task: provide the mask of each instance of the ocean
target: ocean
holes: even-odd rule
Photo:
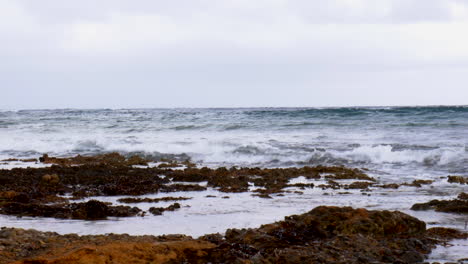
[[[0,160],[11,158],[37,158],[46,153],[50,156],[92,155],[117,151],[125,155],[137,154],[153,159],[168,158],[195,162],[200,167],[296,167],[322,165],[361,168],[381,183],[396,183],[411,182],[417,179],[434,180],[433,184],[420,187],[404,186],[398,189],[375,189],[370,195],[364,195],[358,190],[350,190],[346,197],[333,190],[324,191],[317,188],[272,199],[252,198],[249,193],[229,194],[232,199],[222,199],[218,191],[176,193],[172,196],[191,196],[187,208],[167,215],[97,221],[64,220],[45,218],[18,218],[10,216],[0,216],[0,225],[77,234],[115,233],[148,234],[182,233],[195,236],[223,231],[229,228],[255,227],[281,219],[285,216],[308,211],[319,205],[349,206],[376,209],[399,210],[417,217],[432,226],[444,226],[464,230],[467,216],[430,211],[409,211],[412,204],[437,199],[450,199],[468,190],[465,185],[447,183],[446,175],[468,175],[468,106],[441,106],[415,107],[282,108],[170,109],[81,109],[0,111]],[[438,247],[432,254],[430,260],[455,260],[466,256],[467,242],[459,239],[451,248]],[[0,168],[35,165],[8,163],[0,164]],[[105,197],[99,199],[114,203],[119,197]],[[207,201],[206,194],[219,197]],[[164,197],[163,193],[144,197]],[[141,209],[146,210],[151,206],[142,204]],[[302,177],[295,182],[307,182]]]
[[[362,107],[340,108],[268,108],[214,109],[111,109],[81,110],[77,109],[0,111],[0,158],[36,158],[44,153],[54,156],[91,155],[114,151],[130,154],[141,154],[156,158],[162,157],[188,159],[206,166],[228,166],[283,167],[313,165],[341,165],[355,167],[365,167],[383,175],[388,173],[399,179],[421,176],[443,176],[468,172],[468,106],[437,106],[433,107]]]

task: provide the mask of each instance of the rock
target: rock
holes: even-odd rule
[[[185,197],[163,197],[161,198],[122,198],[117,200],[118,202],[125,203],[154,203],[170,201],[175,201],[188,200],[193,198]]]
[[[414,204],[411,208],[411,210],[429,210],[433,209],[440,212],[447,212],[464,214],[468,213],[468,200],[456,199],[452,200],[432,200],[426,203],[420,203]]]
[[[346,186],[345,185],[345,189],[366,189],[373,184],[369,182],[364,182],[360,181],[362,182],[354,182]]]
[[[108,215],[109,208],[105,203],[95,200],[90,200],[89,202],[76,204],[76,206],[73,210],[72,214],[72,218],[79,219],[87,219],[91,220],[100,219],[106,219]]]
[[[460,176],[448,176],[448,182],[451,183],[467,184],[468,182],[468,177]]]
[[[148,166],[148,161],[141,157],[136,155],[129,157],[126,162],[126,163],[128,166],[139,165],[144,166]]]
[[[0,239],[14,239],[16,236],[16,231],[15,229],[11,229],[3,227],[2,228],[0,231]]]
[[[160,208],[155,207],[151,207],[148,209],[150,210],[148,211],[154,215],[162,215],[164,211],[164,208],[158,207]]]
[[[175,203],[169,206],[164,208],[165,207],[151,207],[148,211],[154,215],[162,215],[164,211],[174,211],[180,208],[181,207],[179,203]]]
[[[180,167],[182,166],[178,163],[174,162],[169,162],[171,163],[162,163],[158,165],[158,168],[173,168]]]
[[[18,197],[18,193],[14,191],[10,191],[12,190],[8,191],[0,192],[0,199],[4,199],[9,200],[14,199],[17,195]]]
[[[119,217],[129,217],[139,215],[139,214],[141,211],[142,210],[136,207],[122,206],[110,206],[108,209],[108,216]]]
[[[450,228],[439,227],[435,227],[427,230],[427,235],[434,238],[439,239],[447,240],[456,239],[468,239],[468,233],[459,231],[459,230],[454,229]]]
[[[301,189],[312,188],[314,188],[314,184],[312,183],[308,184],[304,183],[297,183],[295,184],[288,184],[287,187],[297,187]]]
[[[426,185],[431,184],[435,181],[431,180],[414,180],[412,183],[412,184],[417,185]]]
[[[401,186],[400,185],[395,183],[390,183],[392,184],[386,184],[378,186],[379,187],[387,189],[397,189]]]
[[[78,155],[74,157],[68,158],[62,158],[50,157],[46,154],[39,158],[40,162],[48,164],[56,164],[61,166],[82,165],[102,165],[118,167],[121,166],[127,166],[140,165],[147,166],[148,160],[136,155],[126,158],[118,153],[114,152],[105,154],[93,156],[84,156]]]
[[[35,158],[32,158],[28,159],[21,159],[22,162],[35,162],[39,161]]]
[[[465,193],[463,192],[459,194],[457,198],[461,200],[468,200],[468,193]]]
[[[67,219],[79,219],[88,220],[105,219],[109,216],[125,217],[126,216],[136,216],[141,210],[135,207],[123,206],[109,206],[102,202],[95,200],[91,200],[85,203],[61,203],[49,205],[33,203],[27,203],[9,202],[4,204],[1,212],[5,214],[21,216],[34,216],[49,217]]]
[[[60,179],[58,175],[56,174],[46,174],[42,176],[42,181],[46,183],[55,184],[57,184],[58,183]]]
[[[256,229],[230,229],[226,231],[225,242],[218,239],[212,241],[219,246],[210,252],[210,257],[205,261],[216,263],[226,262],[233,263],[248,263],[252,262],[265,263],[352,263],[391,262],[412,263],[423,260],[423,254],[430,251],[430,247],[424,247],[428,242],[423,238],[425,231],[425,223],[400,212],[378,211],[368,211],[364,209],[358,209],[320,206],[305,214],[286,217],[284,221],[262,226]],[[393,245],[398,245],[398,251],[389,250],[385,247],[391,240]],[[416,242],[408,243],[407,237],[422,237]],[[420,243],[422,247],[417,248],[416,243]],[[384,256],[381,252],[387,252]]]
[[[405,263],[419,263],[423,261],[424,259],[424,255],[416,251],[405,251],[400,257],[401,261],[402,261]]]

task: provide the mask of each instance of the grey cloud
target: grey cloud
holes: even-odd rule
[[[452,3],[467,4],[463,1],[406,1],[402,0],[362,1],[171,1],[132,1],[116,0],[90,1],[20,0],[5,2],[15,9],[0,24],[0,86],[2,97],[0,108],[127,107],[294,106],[429,104],[461,104],[468,95],[463,84],[468,82],[468,40],[463,34],[467,21],[453,22]]]
[[[312,23],[399,23],[437,21],[447,21],[451,19],[450,4],[455,3],[468,6],[468,2],[463,0],[425,0],[423,4],[418,0],[383,0],[379,1],[367,0],[360,0],[356,1],[348,0],[313,1],[302,0],[278,1],[246,1],[242,0],[232,1],[182,0],[167,1],[157,0],[153,1],[149,0],[132,1],[126,0],[107,0],[95,1],[91,0],[73,1],[41,0],[43,1],[18,0],[28,13],[39,21],[46,23],[68,23],[78,21],[105,21],[111,13],[119,13],[141,15],[159,15],[177,17],[181,19],[191,19],[193,15],[202,14],[208,16],[224,18],[235,16],[248,19],[256,19],[264,17],[281,19],[284,14],[303,18]]]

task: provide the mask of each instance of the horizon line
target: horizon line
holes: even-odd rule
[[[223,106],[215,107],[183,107],[179,106],[175,107],[115,107],[117,108],[109,107],[88,107],[78,108],[74,107],[58,108],[32,108],[10,109],[0,109],[1,112],[10,111],[40,111],[63,110],[170,110],[193,109],[213,110],[232,109],[325,109],[348,108],[398,108],[435,107],[468,107],[468,105],[460,105],[456,104],[452,105],[448,104],[443,105],[441,104],[430,104],[428,105],[365,105],[343,106],[262,106],[240,107],[227,107]]]

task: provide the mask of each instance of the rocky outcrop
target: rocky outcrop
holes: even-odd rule
[[[131,197],[127,198],[124,198],[118,199],[118,202],[125,203],[154,203],[172,201],[179,201],[192,199],[193,198],[185,197],[172,197],[152,198],[136,198]]]
[[[463,214],[468,214],[468,200],[465,193],[461,193],[456,199],[450,200],[432,200],[426,203],[418,203],[414,204],[411,208],[413,210],[434,210],[440,212],[456,213]]]
[[[164,211],[174,211],[181,208],[180,204],[178,203],[174,203],[167,207],[153,207],[149,208],[149,212],[153,214],[154,215],[162,215]]]
[[[427,230],[424,222],[400,212],[380,211],[371,211],[346,207],[320,206],[304,214],[289,216],[282,221],[249,229],[228,229],[225,235],[217,234],[206,235],[197,239],[179,235],[171,236],[132,236],[124,235],[88,236],[66,235],[28,230],[4,228],[0,231],[0,243],[4,249],[0,253],[0,262],[17,261],[16,263],[176,263],[391,263],[420,263],[438,241],[456,238],[461,239],[466,238],[466,234],[452,229],[434,228]]]
[[[448,176],[448,182],[451,183],[468,184],[468,177],[460,176]]]
[[[316,187],[311,183],[302,183],[290,184],[291,180],[300,176],[310,179],[317,179],[325,177],[329,183],[334,182],[333,188],[355,188],[360,189],[370,187],[375,180],[367,175],[361,170],[342,167],[327,167],[323,166],[294,168],[276,168],[272,169],[264,168],[194,168],[190,162],[180,163],[187,167],[183,169],[139,167],[133,165],[144,165],[147,160],[138,156],[126,157],[117,153],[111,153],[94,156],[78,156],[67,158],[50,157],[45,154],[39,160],[44,163],[55,164],[50,167],[44,168],[16,168],[9,170],[0,170],[0,213],[16,215],[39,216],[80,219],[88,219],[82,214],[76,215],[76,206],[82,206],[71,201],[88,197],[127,195],[137,196],[141,195],[165,192],[194,191],[204,191],[209,187],[214,188],[222,192],[247,192],[251,186],[258,187],[254,191],[256,196],[263,198],[272,198],[271,194],[280,195],[287,188],[298,188],[303,189]],[[357,182],[344,186],[332,180],[349,179],[367,180]],[[131,216],[135,210],[127,210],[121,207],[118,212],[128,211]],[[138,201],[134,199],[123,199],[122,202]],[[125,212],[117,215],[127,215]],[[68,198],[65,194],[72,196]]]
[[[425,223],[405,214],[399,212],[379,211],[368,211],[364,209],[358,209],[320,206],[305,214],[286,217],[284,221],[262,226],[257,229],[228,229],[224,240],[211,239],[218,245],[210,255],[215,259],[207,259],[214,262],[223,261],[234,263],[247,263],[251,261],[255,263],[355,263],[388,262],[412,263],[424,260],[424,254],[430,253],[430,241],[425,239]]]
[[[206,254],[206,250],[213,248],[215,245],[206,241],[193,239],[184,235],[154,236],[134,236],[109,234],[111,235],[80,236],[72,234],[66,235],[60,235],[56,233],[10,228],[1,228],[0,233],[0,263],[58,264],[79,263],[83,264],[94,263],[98,264],[111,263],[123,264],[130,263],[170,263],[179,259],[190,259],[202,257]]]
[[[54,164],[63,166],[80,165],[85,165],[83,164],[92,165],[90,164],[96,165],[119,166],[126,166],[141,165],[148,166],[148,160],[135,155],[127,158],[120,154],[115,152],[105,154],[93,156],[84,156],[78,155],[74,157],[68,158],[64,158],[50,157],[46,154],[39,158],[40,162],[48,164]]]
[[[90,220],[105,219],[109,216],[121,217],[136,216],[141,210],[135,207],[123,206],[109,206],[102,202],[95,200],[89,200],[91,201],[80,203],[62,203],[50,205],[31,203],[8,202],[2,206],[0,213],[19,216],[33,216],[50,217],[68,219],[77,219]]]

